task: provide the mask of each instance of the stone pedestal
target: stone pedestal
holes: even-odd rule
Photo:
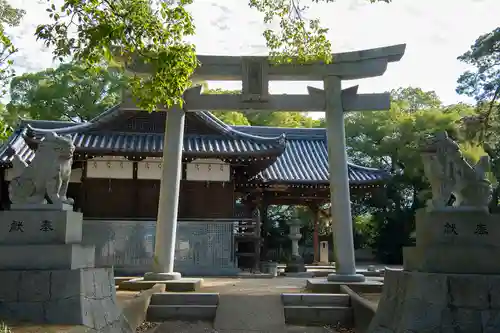
[[[455,210],[427,212],[421,209],[416,215],[416,247],[404,249],[404,270],[387,270],[385,274],[384,288],[377,312],[369,328],[368,333],[388,333],[411,332],[417,333],[438,332],[480,332],[487,333],[500,332],[500,266],[497,259],[500,252],[500,228],[498,217],[481,210]]]
[[[4,227],[0,227],[0,297],[0,321],[13,322],[25,322],[37,325],[82,325],[88,327],[90,332],[114,332],[119,333],[132,331],[117,304],[113,272],[112,268],[94,268],[95,247],[91,246],[84,246],[80,244],[82,237],[82,214],[73,211],[40,209],[41,210],[20,210],[0,211],[0,219]]]

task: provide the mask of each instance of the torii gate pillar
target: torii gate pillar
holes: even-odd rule
[[[348,173],[348,165],[346,147],[346,141],[344,121],[344,109],[342,103],[342,96],[341,79],[336,76],[329,76],[324,79],[325,102],[325,110],[329,168],[330,172],[330,187],[331,215],[333,220],[332,229],[335,247],[336,267],[336,272],[328,275],[328,281],[357,282],[361,282],[365,280],[364,275],[356,274],[355,257],[354,253],[353,234]]]

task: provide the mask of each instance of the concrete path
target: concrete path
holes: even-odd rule
[[[204,285],[201,292],[219,292],[219,304],[214,323],[201,322],[191,323],[176,321],[162,323],[153,333],[287,333],[335,333],[335,330],[321,327],[301,327],[285,325],[281,293],[303,292],[307,279],[291,278],[286,278],[264,279],[211,278],[204,278]]]
[[[219,302],[214,323],[214,329],[219,332],[245,332],[276,333],[285,333],[286,329],[283,306],[281,299],[279,294],[263,295],[220,294],[219,298]]]

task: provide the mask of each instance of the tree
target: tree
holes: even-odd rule
[[[116,1],[104,0],[87,1],[83,0],[65,0],[63,5],[59,9],[52,3],[48,9],[52,22],[38,26],[35,33],[38,39],[43,40],[47,46],[54,47],[54,56],[63,59],[70,57],[76,62],[90,69],[100,69],[102,65],[115,62],[129,64],[136,61],[149,63],[152,70],[151,75],[141,76],[131,73],[126,73],[125,80],[139,107],[152,112],[160,104],[169,106],[182,103],[182,94],[190,85],[190,78],[198,63],[193,45],[184,40],[186,36],[193,35],[195,30],[190,13],[185,8],[192,0],[167,1],[153,0],[120,0]]]
[[[361,211],[365,219],[371,215],[368,232],[365,223],[363,229],[369,236],[379,258],[388,263],[401,263],[402,247],[409,244],[409,236],[414,227],[414,217],[416,209],[422,208],[429,194],[429,185],[424,176],[419,146],[428,135],[440,131],[446,131],[455,138],[459,138],[459,121],[464,115],[472,113],[472,107],[441,107],[442,103],[433,92],[426,92],[416,88],[395,89],[392,93],[391,109],[386,112],[358,112],[350,114],[346,117],[346,137],[349,154],[352,162],[359,164],[393,171],[393,178],[388,182],[382,201],[380,193],[369,197],[354,198],[352,207],[359,206],[365,207]]]
[[[190,78],[198,64],[193,45],[185,41],[185,37],[194,34],[195,30],[191,16],[185,8],[194,0],[173,0],[169,1],[157,0],[64,0],[64,5],[57,9],[54,3],[48,0],[51,5],[47,10],[53,22],[36,27],[36,36],[48,46],[54,46],[54,57],[65,58],[69,57],[91,69],[104,63],[117,62],[122,64],[139,63],[149,63],[150,75],[139,76],[132,73],[126,73],[126,83],[139,107],[152,112],[159,105],[171,106],[175,104],[182,104],[182,94],[191,84]],[[318,20],[306,20],[302,14],[307,8],[298,4],[298,0],[250,0],[250,6],[264,13],[264,22],[270,22],[276,19],[280,20],[280,29],[277,33],[269,29],[264,33],[271,56],[276,62],[288,62],[294,60],[301,63],[316,60],[331,62],[331,44],[326,37],[327,29],[322,28]],[[368,0],[372,2],[390,2],[390,0]],[[314,0],[314,2],[332,2],[332,0]]]
[[[100,69],[92,71],[73,63],[59,65],[56,69],[51,68],[35,73],[27,73],[14,78],[10,85],[10,92],[11,100],[7,106],[8,115],[11,121],[16,121],[19,117],[35,119],[77,121],[87,121],[101,113],[106,109],[118,103],[121,98],[122,76],[119,71]]]
[[[12,68],[13,61],[10,59],[13,54],[17,52],[17,48],[13,44],[9,37],[6,35],[5,30],[6,26],[10,26],[10,27],[19,25],[21,19],[25,13],[25,11],[13,7],[5,0],[0,0],[0,81],[1,95],[3,96],[6,92],[6,86],[14,74],[14,70]]]
[[[459,60],[473,67],[461,75],[458,80],[457,93],[476,98],[476,113],[462,119],[462,129],[466,137],[471,140],[478,146],[482,147],[489,156],[491,160],[491,170],[496,179],[500,179],[500,105],[499,101],[500,95],[500,26],[489,33],[480,36],[474,43],[467,52],[458,57]],[[500,189],[498,185],[494,188],[492,204],[490,208],[493,210],[498,210],[498,204],[500,196]]]

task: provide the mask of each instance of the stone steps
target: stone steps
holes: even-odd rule
[[[159,322],[175,320],[190,321],[213,321],[215,317],[219,299],[219,293],[172,293],[166,292],[153,294],[148,309],[147,316],[147,320],[153,322]]]
[[[307,293],[303,294],[299,293],[283,293],[281,294],[283,305],[286,306],[340,306],[350,307],[350,299],[349,295],[345,294],[322,294]]]
[[[293,325],[332,325],[339,324],[345,327],[351,327],[353,320],[353,312],[350,306],[350,296],[343,294],[281,294],[284,309],[285,323]]]
[[[151,300],[150,305],[217,305],[219,300],[219,293],[172,293],[166,292],[164,293],[159,293],[153,294]]]

